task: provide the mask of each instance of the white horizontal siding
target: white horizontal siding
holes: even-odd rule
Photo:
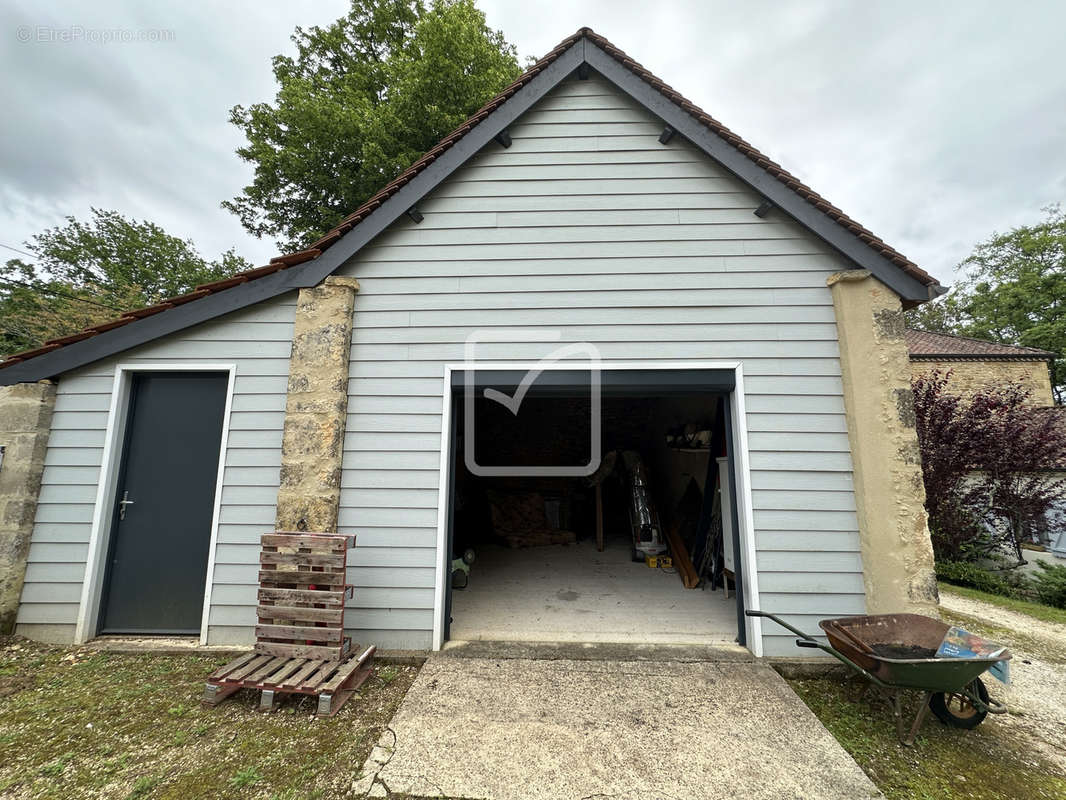
[[[677,139],[664,147],[656,141],[662,124],[601,81],[565,83],[510,129],[514,145],[507,151],[493,144],[418,205],[426,218],[420,226],[403,219],[360,252],[342,271],[360,279],[351,356],[340,522],[342,531],[359,535],[348,576],[357,588],[345,621],[355,639],[389,647],[428,647],[431,642],[443,363],[462,360],[465,339],[476,329],[528,327],[558,331],[562,342],[593,341],[608,360],[741,359],[745,366],[755,525],[763,605],[812,630],[818,617],[863,611],[861,571],[834,315],[825,277],[845,266],[821,243],[781,216],[753,217],[759,198],[701,154]],[[252,641],[259,535],[273,525],[293,312],[292,298],[267,302],[62,377],[19,622],[25,631],[73,631],[116,361],[219,361],[238,363],[209,623],[211,642]],[[536,360],[555,344],[485,344],[479,357]],[[767,652],[791,650],[791,639],[767,626]]]
[[[223,561],[236,558],[246,567],[257,562],[259,535],[273,527],[280,466],[280,451],[295,302],[291,294],[241,311],[63,375],[58,384],[55,415],[49,441],[23,593],[17,621],[20,631],[61,641],[72,639],[77,618],[116,364],[121,363],[166,363],[183,362],[237,364],[216,556]],[[211,628],[210,642],[227,642],[226,633]],[[223,577],[214,589],[225,596],[228,585]]]
[[[351,353],[348,415],[342,479],[341,527],[378,546],[401,551],[414,564],[435,542],[443,364],[462,361],[465,340],[477,329],[526,328],[559,332],[560,342],[592,341],[607,360],[742,360],[745,370],[757,555],[764,609],[790,614],[809,629],[818,616],[863,612],[864,598],[835,320],[826,277],[846,266],[821,243],[778,213],[761,220],[751,213],[762,201],[712,161],[679,140],[660,146],[661,123],[602,81],[566,82],[509,129],[514,144],[507,150],[493,143],[419,204],[422,224],[402,218],[341,269],[360,280]],[[428,561],[422,584],[410,584],[403,617],[365,616],[370,631],[408,646],[428,646],[432,623],[432,576]],[[478,358],[534,361],[559,344],[509,342],[479,345]],[[356,573],[358,596],[397,565]],[[766,625],[768,652],[792,649],[791,641]]]

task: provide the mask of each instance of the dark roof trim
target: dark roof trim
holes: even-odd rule
[[[949,362],[994,361],[1023,362],[1048,362],[1054,360],[1056,356],[1054,354],[1042,355],[1038,353],[1028,354],[934,354],[925,353],[921,354],[910,354],[909,358],[913,361],[945,361]]]
[[[989,340],[963,336],[955,334],[934,332],[908,328],[903,332],[910,358],[917,361],[1025,361],[1029,362],[1046,361],[1050,362],[1058,358],[1058,354],[1051,351],[1025,346],[1006,344]]]
[[[612,56],[588,37],[613,45],[584,28],[550,54],[423,159],[369,202],[356,224],[343,234],[336,229],[318,242],[322,247],[275,259],[271,265],[232,278],[238,285],[226,287],[228,280],[210,286],[210,293],[171,307],[169,302],[154,308],[152,314],[115,328],[96,327],[96,333],[68,343],[55,342],[0,365],[0,385],[45,379],[183,329],[297,289],[319,284],[504,130],[559,83],[583,65],[589,65],[768,200],[858,266],[868,269],[912,306],[938,294],[940,287],[923,283],[899,265],[891,262],[841,223],[813,205],[759,163],[773,163],[744,153],[709,127],[710,122],[698,120],[641,76],[645,71],[622,55]],[[446,144],[442,153],[432,154]]]
[[[639,103],[662,119],[692,143],[805,228],[823,240],[855,264],[867,269],[906,300],[923,303],[938,293],[902,270],[792,190],[698,120],[691,116],[636,74],[592,42],[586,42],[586,58],[590,65]]]
[[[16,362],[0,370],[0,386],[21,382],[32,382],[51,377],[234,311],[280,295],[297,288],[293,280],[297,277],[296,270],[282,270],[223,291],[207,295],[194,301],[107,331],[29,359],[24,362]]]
[[[495,110],[484,122],[477,125],[378,207],[374,212],[308,265],[301,273],[298,286],[305,287],[316,286],[447,178],[466,161],[492,142],[499,133],[504,130],[579,66],[583,62],[586,40],[581,38]]]
[[[499,107],[491,116],[492,124],[479,124],[378,207],[376,211],[318,257],[293,267],[249,281],[138,321],[56,349],[0,369],[0,385],[34,381],[53,376],[213,318],[271,298],[292,290],[317,285],[427,194],[467,160],[583,63],[585,39],[581,38]]]

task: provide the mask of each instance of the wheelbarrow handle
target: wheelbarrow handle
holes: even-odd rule
[[[774,614],[758,610],[746,610],[745,615],[751,617],[762,617],[770,619],[798,636],[803,640],[807,642],[816,642],[814,638],[783,620]],[[812,646],[810,645],[800,645],[803,646]]]
[[[763,617],[768,618],[800,637],[796,642],[797,647],[819,649],[836,659],[851,669],[862,675],[876,685],[883,688],[889,688],[887,684],[831,646],[824,644],[773,614],[757,610],[746,610],[745,615],[751,617]]]

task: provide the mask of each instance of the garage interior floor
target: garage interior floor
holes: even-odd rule
[[[580,540],[574,545],[513,549],[491,544],[479,548],[467,588],[453,591],[450,639],[457,640],[707,644],[733,643],[736,638],[737,622],[734,595],[727,600],[721,590],[685,589],[677,575],[631,561],[630,543],[620,538],[608,538],[604,552],[597,551],[593,540]]]

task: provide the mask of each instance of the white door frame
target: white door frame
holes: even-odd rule
[[[222,490],[234,386],[237,366],[233,363],[199,363],[191,362],[135,363],[116,364],[106,429],[100,474],[92,521],[85,572],[75,632],[75,643],[81,644],[94,637],[98,626],[107,552],[113,520],[114,498],[123,456],[123,445],[129,408],[130,390],[134,373],[169,372],[225,372],[228,377],[212,516],[208,561],[199,643],[206,646]]]
[[[566,361],[553,363],[549,370],[732,370],[735,377],[735,388],[729,395],[733,427],[732,449],[736,459],[735,467],[741,547],[743,555],[744,600],[747,609],[760,610],[750,477],[750,463],[746,422],[743,365],[737,361],[670,361],[638,360],[595,363]],[[476,361],[449,363],[444,366],[442,397],[442,410],[437,531],[437,559],[435,583],[432,648],[439,651],[443,644],[447,580],[450,576],[448,542],[449,477],[452,465],[451,436],[453,406],[452,401],[452,373],[473,369],[477,371],[525,371],[545,368],[542,362]],[[763,654],[761,617],[745,617],[747,646],[757,658]]]

